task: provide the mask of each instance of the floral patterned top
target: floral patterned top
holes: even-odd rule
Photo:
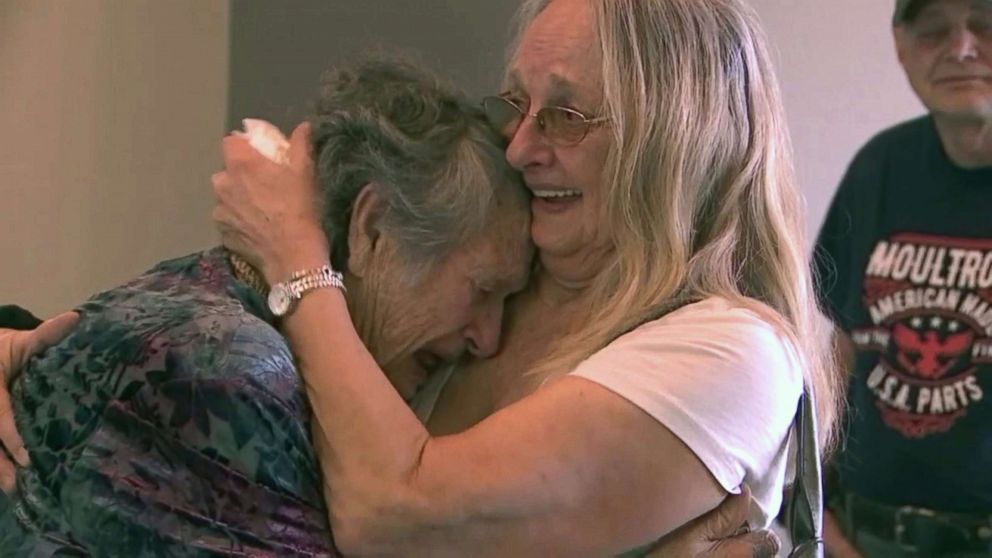
[[[260,294],[234,278],[225,249],[219,248],[162,263],[129,283],[97,295],[78,308],[83,318],[68,338],[31,362],[10,388],[17,423],[33,462],[18,472],[16,494],[0,497],[0,556],[337,556],[327,519],[318,464],[308,436],[309,408],[290,352]]]

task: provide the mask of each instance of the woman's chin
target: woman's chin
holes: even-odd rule
[[[533,243],[539,251],[542,258],[547,257],[561,258],[569,256],[582,249],[582,241],[581,228],[573,221],[561,221],[557,219],[543,219],[535,217],[531,225],[531,234]]]

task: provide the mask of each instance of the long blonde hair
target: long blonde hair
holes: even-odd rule
[[[764,37],[752,11],[739,0],[591,0],[602,53],[603,112],[609,119],[614,144],[602,178],[607,197],[603,215],[616,254],[591,287],[588,320],[560,341],[537,373],[547,375],[570,369],[626,331],[685,302],[715,296],[734,300],[760,313],[793,341],[799,350],[805,383],[816,395],[821,448],[831,448],[841,391],[827,332],[815,296],[803,217],[804,206],[796,186],[790,143],[778,86]],[[551,0],[526,0],[518,15],[522,31]]]

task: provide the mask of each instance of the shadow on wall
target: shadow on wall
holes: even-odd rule
[[[424,64],[474,97],[494,93],[499,84],[512,17],[517,5],[516,1],[410,0],[340,0],[333,2],[317,2],[310,0],[290,0],[277,3],[236,0],[231,5],[230,93],[228,103],[228,129],[239,128],[241,118],[260,117],[271,121],[287,131],[307,116],[310,102],[318,92],[321,74],[333,65],[350,62],[365,54],[397,53]]]

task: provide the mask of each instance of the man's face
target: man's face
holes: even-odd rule
[[[596,244],[601,231],[600,217],[603,200],[602,175],[610,144],[610,135],[605,126],[593,127],[579,144],[566,146],[557,145],[542,133],[535,118],[527,116],[511,136],[506,159],[521,172],[527,186],[533,192],[531,236],[544,257],[580,258]],[[527,28],[509,69],[509,87],[506,95],[531,115],[545,107],[568,107],[591,117],[600,117],[602,93],[600,82],[601,58],[595,32],[592,12],[588,0],[554,0]]]
[[[899,58],[912,86],[924,104],[935,114],[955,118],[992,120],[992,0],[932,0],[925,5],[913,20],[899,25],[895,29],[895,38]]]
[[[409,400],[434,372],[457,361],[466,353],[479,358],[488,358],[498,351],[504,304],[507,296],[525,288],[533,255],[533,249],[528,237],[526,214],[515,208],[521,214],[512,218],[500,217],[476,238],[466,239],[442,260],[411,285],[405,278],[409,273],[405,264],[395,260],[380,271],[383,283],[373,304],[380,307],[374,312],[380,316],[377,335],[370,348],[386,374],[403,398]]]

